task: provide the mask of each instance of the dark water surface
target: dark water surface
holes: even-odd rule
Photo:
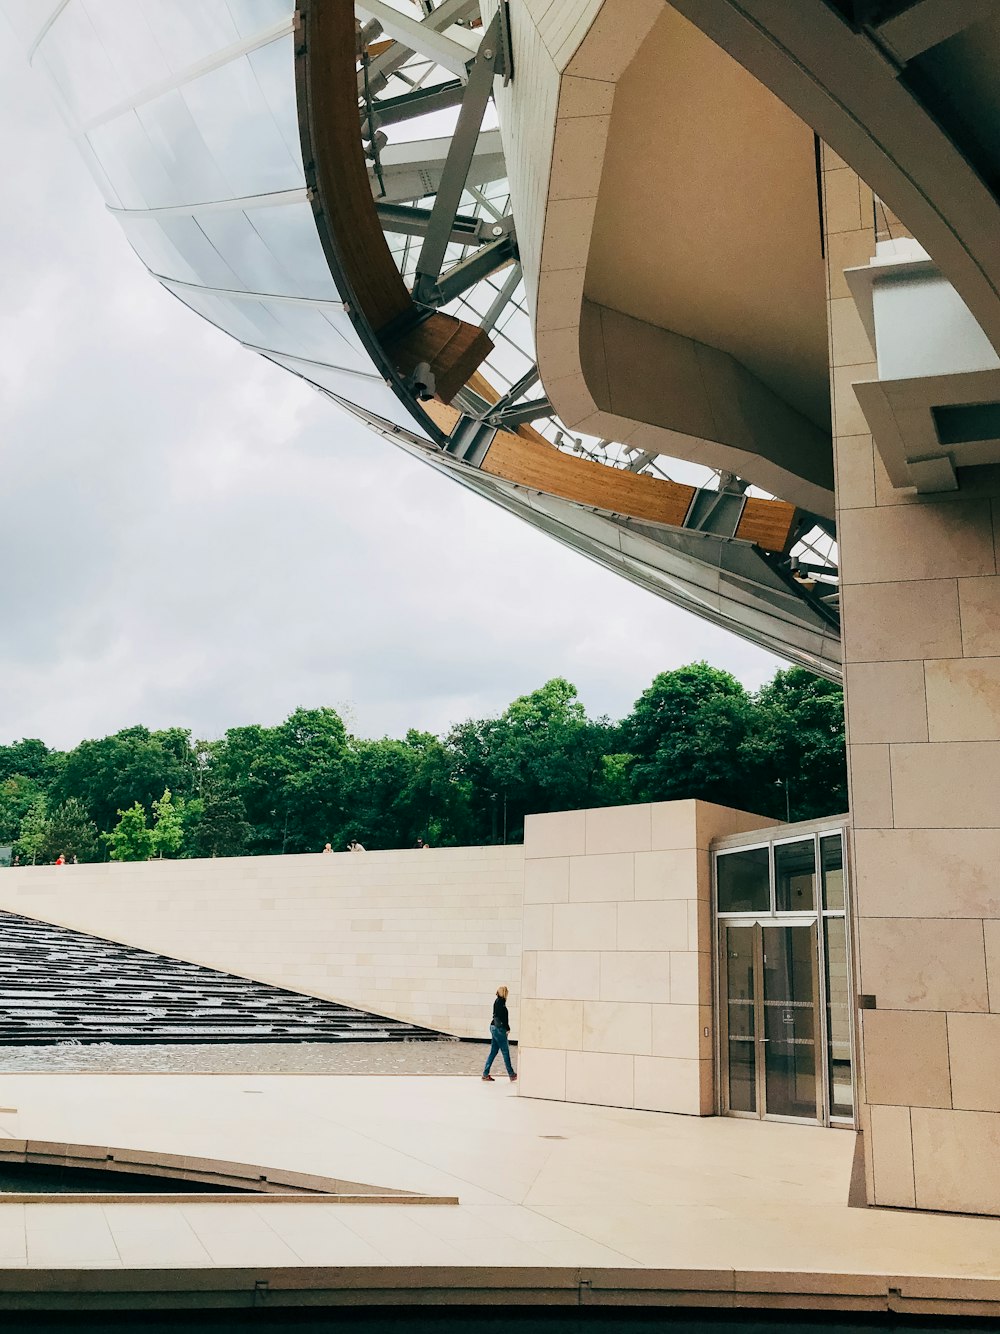
[[[120,1043],[70,1044],[35,1046],[0,1046],[0,1073],[39,1072],[280,1074],[284,1073],[349,1074],[480,1075],[487,1043],[441,1039],[434,1041],[325,1042],[321,1043],[212,1043],[127,1045]]]

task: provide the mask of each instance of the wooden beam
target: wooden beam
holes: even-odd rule
[[[390,251],[378,217],[361,140],[357,88],[357,50],[354,8],[345,0],[300,0],[301,25],[297,45],[298,95],[303,154],[317,228],[333,272],[345,280],[350,292],[344,295],[368,323],[397,372],[404,376],[426,360],[435,376],[438,397],[448,403],[494,347],[491,339],[478,327],[437,311],[418,323],[418,312]]]
[[[546,441],[542,445],[502,431],[496,436],[482,464],[483,471],[537,491],[558,496],[586,506],[678,527],[682,526],[695,493],[696,488],[618,469],[563,453]]]
[[[749,541],[770,552],[784,554],[791,544],[797,517],[796,506],[783,501],[748,497],[735,534],[737,538]]]
[[[482,329],[441,312],[436,312],[423,322],[385,345],[396,366],[404,374],[410,374],[417,365],[425,361],[434,373],[436,385],[435,396],[447,405],[468,381],[493,348],[493,343]]]

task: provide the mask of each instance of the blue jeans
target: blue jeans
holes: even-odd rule
[[[498,1053],[502,1056],[508,1075],[513,1077],[514,1071],[511,1064],[507,1033],[496,1025],[490,1025],[491,1043],[484,1070],[484,1076],[489,1075],[491,1067]]]

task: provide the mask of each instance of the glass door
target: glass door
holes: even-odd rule
[[[735,1114],[758,1115],[757,1043],[758,1039],[757,1008],[757,991],[759,982],[757,928],[753,925],[725,925],[722,930],[726,1007],[726,1046],[724,1060],[726,1109]]]
[[[757,928],[761,933],[763,997],[762,1047],[765,1100],[764,1115],[817,1120],[820,1114],[821,1068],[817,1059],[817,1036],[819,1003],[817,969],[817,929],[814,923],[767,925]]]
[[[819,1005],[816,922],[721,924],[721,971],[724,990],[724,1111],[738,1115],[818,1120],[821,1113],[822,1070],[817,1055]]]

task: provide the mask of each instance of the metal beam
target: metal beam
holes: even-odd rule
[[[380,92],[387,84],[389,77],[403,66],[414,52],[402,42],[396,41],[393,46],[370,62],[369,71],[369,85],[373,93]],[[478,0],[444,0],[424,21],[429,27],[439,31],[464,20],[480,14]],[[363,79],[359,74],[358,84],[359,94],[363,91]]]
[[[452,33],[446,33],[441,29],[454,26],[454,20],[444,21],[435,10],[425,21],[420,21],[390,6],[382,0],[355,0],[355,11],[377,19],[385,34],[414,52],[424,56],[456,76],[464,83],[468,77],[467,65],[474,56],[479,42],[460,27]]]
[[[904,64],[925,51],[954,36],[973,24],[997,17],[995,0],[916,0],[889,18],[876,19],[874,24],[878,39]]]
[[[439,183],[430,221],[415,269],[414,298],[419,301],[432,301],[443,264],[452,222],[465,188],[487,105],[492,95],[494,78],[499,60],[500,20],[495,17],[483,37],[475,57],[469,64],[467,73],[468,83]]]
[[[500,316],[511,302],[515,292],[522,279],[522,271],[520,263],[515,263],[511,268],[510,272],[499,290],[480,323],[480,327],[487,333],[491,332],[495,326]]]
[[[654,461],[657,455],[646,451],[641,451],[638,455],[627,463],[627,471],[638,473],[642,471],[646,466]]]
[[[536,363],[498,399],[492,406],[487,416],[494,418],[500,416],[539,381],[540,374]]]
[[[451,108],[461,103],[464,93],[464,85],[461,80],[456,79],[427,88],[421,87],[396,97],[377,100],[372,104],[376,123],[375,128],[381,128],[405,122],[420,116]]]
[[[384,230],[398,235],[425,236],[432,210],[423,208],[378,201],[375,207]],[[481,245],[492,240],[495,224],[473,215],[457,215],[453,221],[450,242],[461,245]]]
[[[554,410],[547,396],[526,403],[511,407],[498,414],[491,411],[487,419],[489,423],[505,429],[512,430],[519,426],[553,414]]]
[[[489,425],[478,419],[462,416],[453,429],[445,446],[446,453],[476,468],[480,467],[497,433],[497,428]]]
[[[438,138],[389,144],[381,149],[380,159],[385,188],[384,196],[380,193],[376,181],[373,190],[381,201],[389,203],[421,199],[436,194],[447,157],[449,139]],[[499,130],[488,130],[479,135],[469,172],[469,184],[500,180],[507,174]]]
[[[497,269],[518,258],[517,242],[512,230],[496,240],[482,246],[476,251],[452,267],[435,282],[425,283],[422,296],[415,289],[414,294],[416,300],[435,307],[445,305],[456,298]]]

